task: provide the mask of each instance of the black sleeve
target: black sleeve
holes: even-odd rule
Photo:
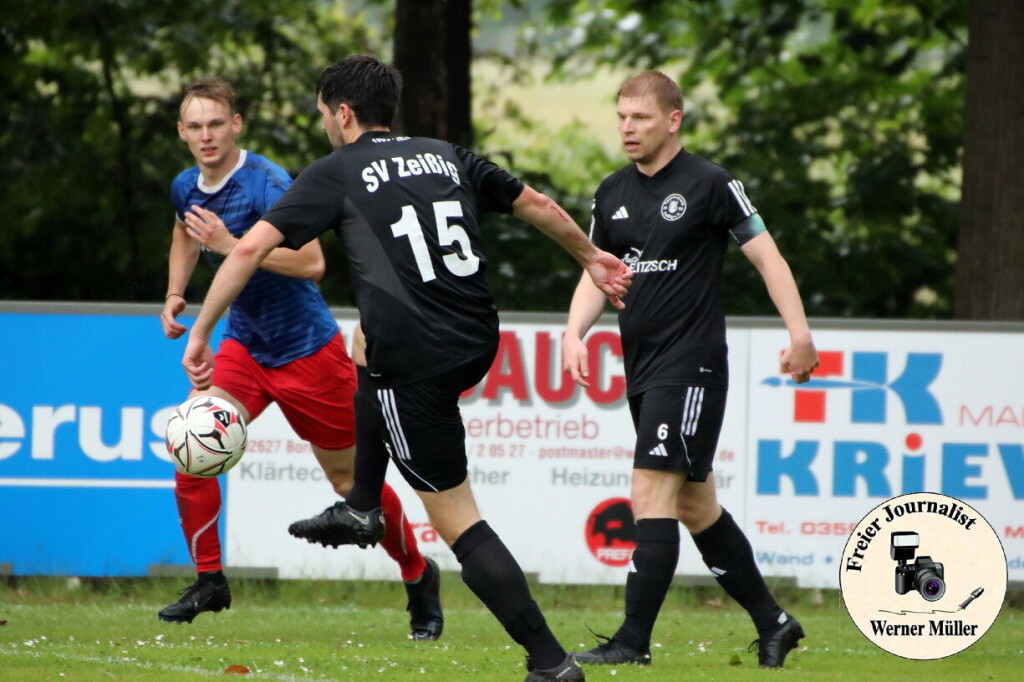
[[[466,171],[468,180],[477,199],[480,212],[494,211],[502,213],[512,213],[512,203],[522,194],[525,184],[507,171],[490,161],[456,145],[452,145],[461,164]]]
[[[344,213],[345,184],[341,159],[334,154],[317,160],[303,171],[263,217],[283,234],[285,238],[282,245],[294,249],[299,249],[305,244],[339,225]]]
[[[598,211],[597,200],[595,197],[592,207],[592,216],[589,234],[591,240],[598,248],[608,251],[609,247],[605,224]]]
[[[724,230],[730,230],[758,212],[747,196],[742,183],[727,173],[723,171],[711,179],[709,194],[713,219],[712,222]]]

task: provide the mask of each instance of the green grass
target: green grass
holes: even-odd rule
[[[446,573],[442,589],[446,608],[445,636],[437,643],[414,643],[406,640],[405,594],[400,584],[379,582],[233,581],[233,609],[217,614],[202,614],[191,626],[160,623],[155,614],[185,582],[162,579],[84,581],[73,590],[64,579],[9,579],[0,589],[0,661],[0,680],[32,682],[38,680],[200,680],[223,675],[229,664],[248,666],[251,680],[521,680],[525,675],[522,652],[452,573]],[[989,633],[966,651],[941,661],[911,661],[888,655],[865,639],[847,617],[837,593],[789,590],[779,600],[798,615],[809,635],[780,672],[759,670],[747,647],[754,635],[748,617],[716,588],[673,588],[655,631],[652,667],[587,668],[589,680],[862,680],[866,679],[1019,680],[1024,654],[1021,636],[1024,610],[1007,604]],[[568,648],[590,647],[593,642],[586,625],[599,632],[613,632],[621,617],[622,588],[534,586],[534,593],[556,634]]]

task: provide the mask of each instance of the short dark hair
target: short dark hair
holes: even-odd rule
[[[683,111],[683,98],[678,85],[669,77],[660,71],[650,70],[638,74],[625,81],[618,91],[618,98],[640,98],[651,95],[664,113],[676,110]]]
[[[402,85],[401,75],[394,67],[384,63],[371,54],[363,54],[346,57],[323,71],[316,84],[316,93],[333,114],[343,102],[350,107],[361,125],[369,127],[391,127],[399,102]]]
[[[195,98],[209,99],[220,102],[228,107],[231,114],[236,113],[236,105],[237,95],[235,89],[226,79],[218,77],[203,77],[185,86],[182,92],[182,99],[179,109],[180,113],[190,101]]]

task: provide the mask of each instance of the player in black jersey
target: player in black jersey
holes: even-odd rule
[[[583,680],[583,671],[558,643],[530,594],[523,572],[502,542],[480,516],[468,482],[463,428],[457,397],[480,380],[492,364],[498,341],[498,320],[486,279],[477,215],[485,211],[509,212],[543,230],[583,265],[603,293],[619,308],[633,273],[615,255],[597,249],[559,206],[494,164],[463,149],[439,140],[398,136],[388,131],[398,102],[401,82],[397,72],[370,55],[350,57],[327,69],[317,83],[318,107],[335,152],[308,167],[274,206],[235,247],[215,277],[190,337],[182,363],[194,383],[207,380],[212,359],[207,340],[214,324],[268,252],[280,244],[296,248],[329,230],[338,232],[350,261],[366,348],[367,370],[360,375],[356,401],[356,484],[347,499],[317,517],[292,525],[292,534],[325,544],[372,544],[381,537],[380,490],[388,463],[387,457],[366,457],[382,449],[364,446],[365,439],[385,439],[395,463],[422,500],[432,523],[462,564],[462,578],[528,654],[528,680]]]
[[[768,592],[745,534],[716,500],[714,479],[709,477],[725,408],[728,366],[724,316],[720,291],[723,256],[730,236],[760,272],[790,334],[791,344],[782,356],[781,367],[799,383],[807,381],[818,360],[797,288],[790,270],[738,180],[718,166],[681,148],[677,134],[682,116],[682,97],[677,84],[660,72],[646,72],[627,80],[618,93],[619,133],[630,164],[602,181],[595,195],[591,236],[596,245],[620,256],[635,272],[628,305],[619,315],[629,405],[637,434],[631,500],[636,521],[636,547],[627,579],[625,618],[617,633],[592,650],[573,654],[581,663],[650,663],[650,635],[678,563],[681,521],[690,532],[703,559],[724,589],[750,613],[758,630],[759,664],[779,668],[803,634],[800,624],[782,610]],[[585,272],[572,300],[563,347],[563,364],[577,383],[586,386],[588,361],[583,338],[605,307]]]

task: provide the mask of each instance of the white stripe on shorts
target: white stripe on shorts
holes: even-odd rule
[[[704,395],[704,387],[687,387],[687,392],[684,401],[683,414],[681,422],[681,436],[693,436],[696,432]]]
[[[376,392],[381,403],[386,425],[398,458],[407,460],[411,459],[409,449],[401,426],[393,392],[391,389],[380,389]]]

